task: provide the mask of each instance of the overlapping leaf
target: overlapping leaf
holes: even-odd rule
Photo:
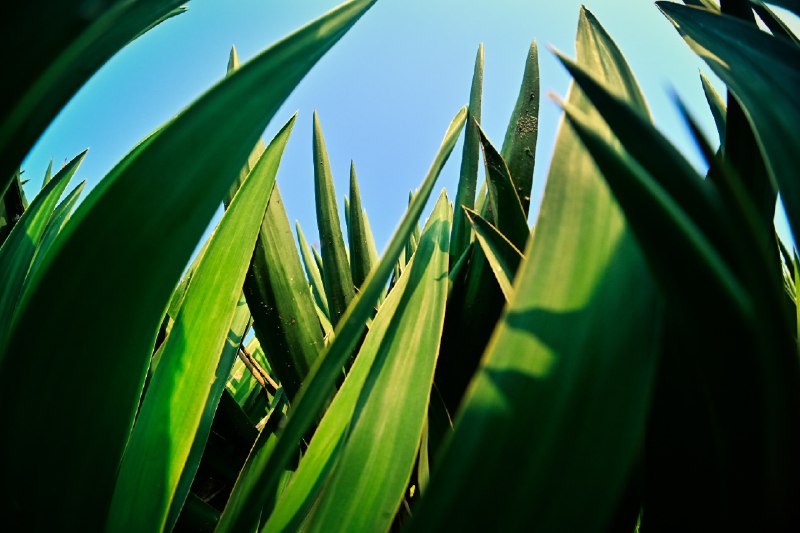
[[[472,382],[449,443],[425,495],[414,512],[412,531],[479,529],[563,531],[604,530],[615,511],[641,443],[654,371],[658,311],[656,293],[642,258],[606,186],[588,154],[570,130],[562,127],[559,133],[539,219],[516,280],[514,294],[484,356],[480,371]],[[592,16],[582,10],[577,40],[579,61],[631,103],[644,111],[644,100],[618,49]],[[589,108],[588,101],[573,87],[567,100],[584,109]]]
[[[73,215],[54,249],[48,255],[47,266],[38,270],[17,310],[19,318],[4,348],[6,353],[0,372],[0,421],[18,438],[2,440],[0,455],[17,459],[4,470],[6,482],[1,499],[10,519],[36,529],[57,513],[62,528],[98,529],[103,523],[117,467],[133,421],[157,330],[173,289],[198,240],[264,127],[288,94],[314,64],[373,3],[366,0],[349,2],[272,47],[211,90],[162,129],[151,136],[110,172]],[[21,408],[14,399],[32,386],[48,390],[48,394],[34,397]],[[51,417],[54,396],[68,416]],[[52,453],[52,435],[59,435],[59,453]],[[50,514],[39,513],[41,501],[50,501]],[[30,420],[48,420],[47,424],[30,425]],[[63,346],[78,357],[64,357]],[[92,335],[85,331],[91,323]]]

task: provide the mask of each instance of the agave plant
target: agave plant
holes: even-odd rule
[[[797,283],[800,261],[774,230],[775,205],[781,198],[795,239],[800,228],[796,86],[800,86],[800,42],[769,6],[748,0],[656,2],[667,20],[728,88],[725,100],[700,76],[721,143],[711,143],[679,100],[677,104],[707,164],[699,172],[652,123],[646,101],[619,48],[589,11],[580,10],[576,59],[554,52],[575,81],[560,105],[564,111],[535,228],[528,227],[540,100],[537,45],[528,49],[518,98],[499,150],[481,128],[484,49],[478,48],[468,106],[457,112],[382,256],[378,255],[352,163],[343,227],[319,115],[314,114],[312,147],[319,248],[310,247],[299,224],[292,230],[275,178],[297,117],[291,117],[268,144],[259,135],[298,82],[375,1],[351,0],[272,46],[243,66],[232,49],[226,78],[172,120],[143,140],[79,203],[83,182],[64,195],[86,154],[80,154],[51,176],[30,204],[22,191],[19,162],[51,118],[93,70],[124,44],[180,10],[175,2],[112,2],[83,20],[79,4],[64,3],[31,62],[11,65],[19,84],[0,112],[0,160],[4,177],[0,229],[0,403],[3,517],[13,530],[204,531],[571,531],[796,530],[800,527],[800,459]],[[421,229],[420,218],[462,130],[464,142],[454,206],[443,190]],[[226,213],[198,254],[195,249],[220,202]],[[774,2],[800,15],[796,0]],[[481,160],[487,180],[477,184]]]

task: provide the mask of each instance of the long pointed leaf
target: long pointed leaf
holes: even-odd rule
[[[0,277],[3,281],[0,291],[0,346],[10,329],[11,321],[24,285],[25,280],[41,239],[52,217],[60,197],[83,160],[87,152],[84,151],[67,164],[37,196],[29,207],[22,215],[5,241],[0,248]],[[4,354],[0,352],[0,362]]]
[[[5,468],[1,502],[12,520],[23,519],[35,530],[50,519],[39,511],[42,500],[49,502],[63,529],[99,529],[104,521],[119,461],[134,418],[158,328],[172,292],[203,231],[265,126],[291,91],[314,64],[374,2],[361,0],[347,3],[275,45],[217,85],[157,133],[148,138],[106,176],[72,216],[57,246],[48,256],[47,267],[40,268],[19,305],[17,322],[6,346],[6,355],[0,371],[0,422],[18,437],[0,442],[0,454],[18,459]],[[18,404],[19,393],[32,387],[45,387],[49,393]],[[70,417],[51,417],[53,396]],[[60,435],[60,453],[52,453],[52,435]],[[48,420],[47,424],[30,426],[31,419]],[[91,323],[93,334],[87,336],[85,327]],[[143,222],[141,214],[144,207],[149,216]],[[41,335],[42,324],[47,324],[47,335]]]
[[[446,196],[442,194],[429,220],[411,264],[408,285],[401,296],[398,309],[386,334],[359,399],[341,456],[309,520],[308,532],[387,531],[400,505],[413,469],[428,405],[443,324],[447,292],[448,246],[452,214]]]
[[[654,352],[659,318],[656,293],[642,258],[590,156],[568,128],[560,128],[540,215],[515,283],[515,292],[494,334],[455,425],[455,429],[426,493],[414,511],[411,531],[470,530],[604,531],[614,513],[641,444],[656,359]],[[638,106],[644,102],[615,44],[586,11],[582,10],[577,39],[579,61],[614,90]],[[573,87],[567,100],[585,109],[591,108],[585,98]],[[475,489],[502,486],[503,490]]]
[[[263,461],[262,467],[249,469],[253,479],[247,483],[252,489],[239,505],[246,508],[264,509],[266,518],[270,515],[275,502],[269,501],[278,484],[281,473],[291,460],[300,441],[317,418],[319,411],[327,400],[343,367],[362,335],[388,280],[394,265],[415,225],[439,175],[455,144],[466,118],[466,107],[456,115],[451,123],[429,171],[418,192],[391,240],[381,260],[373,270],[337,325],[333,342],[327,345],[300,391],[287,422],[275,446]],[[237,531],[249,524],[247,520],[240,522],[237,515],[226,510],[221,519],[221,531]]]
[[[316,209],[323,262],[322,275],[330,311],[331,323],[335,326],[354,297],[354,287],[341,228],[331,170],[319,119],[315,111],[313,119],[313,147]]]
[[[479,138],[476,126],[481,120],[482,90],[484,66],[484,45],[480,44],[477,53],[474,68],[468,108],[470,118],[467,123],[462,156],[460,175],[455,201],[455,210],[453,220],[453,234],[451,240],[451,255],[454,262],[459,258],[470,241],[470,228],[461,207],[474,208],[479,164]]]
[[[224,216],[191,280],[173,329],[166,341],[159,366],[150,382],[120,468],[107,525],[109,529],[131,528],[141,530],[160,530],[164,527],[184,469],[202,419],[234,316],[237,312],[240,293],[274,182],[281,156],[294,123],[293,118],[280,132],[242,186]],[[235,357],[235,350],[217,378],[224,385]],[[157,492],[151,487],[162,487]]]
[[[800,139],[796,134],[796,126],[800,120],[800,105],[793,88],[800,85],[800,49],[783,39],[773,37],[761,31],[755,26],[728,16],[715,14],[666,2],[657,2],[659,7],[675,26],[690,46],[730,88],[740,101],[766,160],[767,168],[772,180],[780,187],[792,231],[796,239],[800,233],[800,169],[796,163],[796,155],[800,150]]]
[[[528,52],[518,97],[508,125],[501,153],[507,165],[525,214],[529,213],[538,129],[538,119],[540,92],[539,81],[538,53],[536,42],[532,41]]]
[[[504,295],[507,301],[511,299],[513,292],[512,283],[522,258],[521,252],[496,228],[474,211],[467,210],[467,215],[475,233],[476,237]]]

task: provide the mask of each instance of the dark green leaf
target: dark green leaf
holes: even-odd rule
[[[536,41],[531,44],[526,60],[525,67],[518,97],[508,125],[501,153],[507,165],[525,214],[529,212],[538,128],[539,99],[540,95],[538,57]]]
[[[19,317],[4,349],[6,355],[0,370],[0,423],[18,437],[0,442],[0,456],[18,458],[4,469],[5,485],[0,498],[9,505],[8,519],[35,529],[43,528],[55,514],[62,529],[98,530],[102,526],[119,462],[135,415],[158,328],[174,288],[199,239],[265,126],[290,92],[314,64],[374,2],[361,0],[347,3],[280,42],[224,80],[159,131],[149,137],[107,175],[71,217],[45,267],[38,270],[17,310]],[[33,387],[48,389],[48,394],[29,398],[23,407],[17,401],[20,393]],[[52,417],[53,397],[69,416]],[[53,453],[52,435],[59,435],[59,453]],[[41,501],[48,501],[51,513],[40,513]],[[30,424],[31,420],[48,420],[47,424]],[[86,335],[86,325],[92,324],[92,335]]]
[[[568,127],[560,128],[540,214],[515,283],[514,294],[491,340],[455,423],[455,432],[445,449],[425,495],[414,510],[411,531],[462,530],[521,531],[604,531],[616,509],[641,444],[656,359],[655,343],[659,320],[657,295],[642,258],[606,186],[587,152]],[[627,80],[627,68],[617,48],[593,18],[582,9],[577,41],[579,61],[611,88],[636,105],[644,104],[638,89]],[[574,86],[567,100],[585,110],[591,106]]]
[[[513,293],[512,284],[514,277],[522,257],[521,252],[496,228],[474,211],[467,210],[467,215],[475,233],[476,237],[504,295],[507,301],[511,299]]]
[[[3,281],[0,291],[0,346],[10,330],[12,319],[19,303],[26,277],[30,268],[40,242],[53,215],[59,199],[87,153],[84,151],[67,164],[56,176],[37,196],[29,207],[22,215],[7,238],[0,247],[0,277]],[[4,354],[0,353],[0,363]]]
[[[492,145],[481,128],[476,125],[479,129],[480,141],[485,163],[488,188],[489,199],[496,227],[518,249],[524,249],[529,234],[529,230],[525,213],[508,168],[502,157]]]

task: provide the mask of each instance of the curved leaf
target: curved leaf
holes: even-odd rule
[[[0,455],[18,458],[6,467],[0,499],[11,520],[25,520],[33,530],[43,526],[52,514],[39,513],[41,502],[47,500],[62,529],[99,529],[104,521],[118,465],[134,419],[158,328],[173,290],[202,233],[270,118],[310,68],[374,2],[367,0],[351,1],[278,43],[217,85],[162,129],[148,138],[108,174],[72,216],[44,266],[38,270],[18,308],[19,317],[5,347],[6,355],[0,370],[0,423],[18,436],[0,442]],[[16,400],[19,392],[33,386],[47,388],[49,394],[32,398],[22,407]],[[53,396],[70,417],[51,417]],[[53,453],[51,436],[60,435],[59,453]],[[30,420],[46,420],[47,424],[30,425]],[[93,334],[87,336],[85,328],[91,322]],[[41,335],[42,324],[47,324],[47,335]],[[149,217],[141,219],[143,208]]]

